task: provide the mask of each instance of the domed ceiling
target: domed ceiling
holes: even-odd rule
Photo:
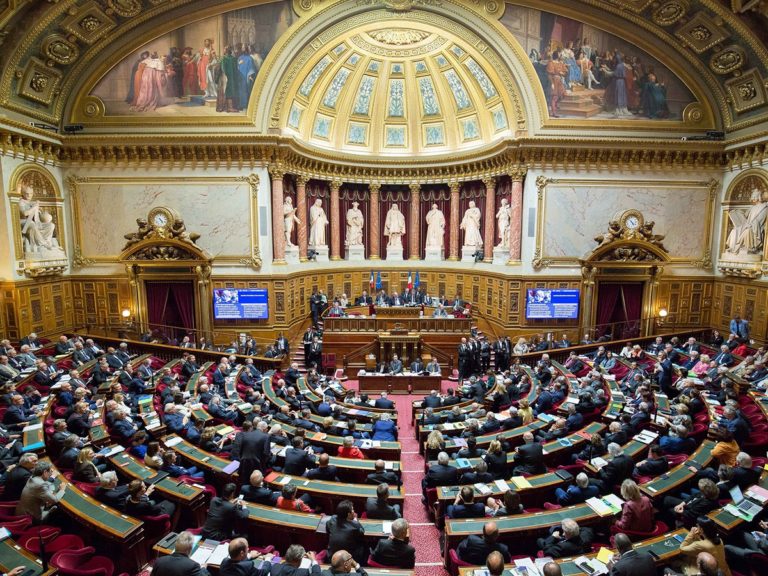
[[[347,37],[331,43],[308,62],[289,90],[286,116],[281,123],[285,132],[315,146],[353,153],[387,155],[435,154],[481,146],[510,135],[510,104],[494,69],[477,49],[458,38],[449,38],[446,33],[412,21],[375,25],[355,31]]]

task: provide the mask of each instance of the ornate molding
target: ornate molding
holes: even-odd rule
[[[238,262],[244,266],[248,266],[255,270],[260,270],[263,264],[260,248],[259,231],[258,196],[260,181],[260,177],[256,174],[252,173],[248,175],[236,177],[236,180],[247,183],[251,192],[250,197],[251,219],[251,253],[250,257],[238,259]]]
[[[73,269],[77,270],[95,264],[95,260],[85,257],[82,253],[80,246],[76,245],[74,249],[74,253],[72,261],[72,265]]]

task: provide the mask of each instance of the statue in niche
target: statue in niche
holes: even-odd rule
[[[283,210],[284,222],[284,228],[286,247],[293,247],[295,246],[291,241],[292,232],[294,223],[301,224],[300,220],[296,215],[297,208],[293,206],[291,196],[286,196],[284,200]]]
[[[25,255],[37,257],[52,257],[61,258],[63,251],[60,247],[55,235],[56,228],[52,214],[41,206],[39,200],[34,199],[34,190],[32,186],[26,183],[21,183],[21,198],[18,203],[21,219],[21,230]]]
[[[728,214],[733,227],[727,238],[726,245],[726,252],[733,255],[747,254],[752,255],[760,254],[764,248],[766,221],[768,214],[768,202],[764,201],[763,193],[758,188],[754,188],[750,197],[752,205],[749,209],[737,210],[731,210]]]
[[[511,216],[511,210],[507,198],[502,198],[500,207],[496,214],[498,234],[501,242],[496,246],[499,248],[509,248],[510,244],[509,240]]]
[[[427,227],[426,238],[426,249],[444,249],[444,241],[445,219],[444,215],[435,202],[426,216]]]
[[[363,238],[364,216],[362,212],[358,207],[359,203],[354,201],[351,208],[346,212],[346,222],[347,224],[345,242],[345,246],[359,246],[363,245]]]
[[[402,248],[402,236],[406,233],[405,219],[397,204],[393,204],[387,214],[385,222],[384,235],[389,238],[388,247],[397,248]]]
[[[465,213],[460,226],[465,232],[463,248],[472,248],[476,250],[482,247],[483,243],[483,239],[480,231],[481,215],[480,209],[476,205],[474,201],[470,201],[469,206]]]
[[[327,247],[326,232],[326,227],[330,223],[322,206],[322,201],[319,197],[314,203],[310,210],[310,230],[308,242],[310,247]]]

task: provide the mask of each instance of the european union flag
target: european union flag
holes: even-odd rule
[[[418,270],[416,273],[414,284],[414,288],[418,289],[420,285],[420,278]]]
[[[380,270],[377,274],[376,283],[376,290],[381,290],[382,288],[382,283],[381,274]]]

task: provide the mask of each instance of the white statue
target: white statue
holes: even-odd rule
[[[18,204],[21,217],[21,232],[24,239],[24,253],[38,253],[42,250],[61,250],[54,235],[55,229],[52,215],[41,207],[39,201],[33,199],[34,191],[30,185],[22,185],[21,197]]]
[[[768,202],[763,201],[763,194],[756,188],[752,191],[750,199],[753,205],[747,210],[729,211],[729,217],[734,226],[728,236],[726,251],[737,256],[743,249],[749,254],[761,254],[764,245],[766,222],[768,215]]]
[[[346,221],[347,225],[345,241],[345,246],[358,246],[363,245],[363,235],[364,217],[362,211],[358,208],[359,204],[358,202],[354,201],[351,208],[346,212]]]
[[[291,247],[295,246],[291,241],[292,232],[294,223],[301,224],[300,220],[296,215],[297,208],[293,206],[291,196],[286,196],[284,200],[283,210],[284,220],[284,229],[286,246]]]
[[[328,219],[322,206],[322,200],[317,198],[310,210],[310,230],[308,242],[310,247],[323,247],[327,246],[326,235],[326,227],[329,223]]]
[[[469,201],[469,207],[465,213],[460,226],[465,232],[463,247],[468,248],[479,249],[483,244],[483,239],[480,231],[481,213],[479,208],[477,208],[474,201]]]
[[[384,235],[389,237],[388,246],[395,248],[402,248],[402,237],[406,231],[404,214],[400,212],[397,204],[393,204],[387,214],[385,222]]]
[[[506,198],[502,198],[500,207],[496,214],[498,234],[500,239],[500,241],[497,247],[502,248],[509,248],[509,230],[511,218],[511,209]]]
[[[444,246],[445,217],[435,202],[426,216],[427,227],[426,238],[426,249],[442,249]]]

